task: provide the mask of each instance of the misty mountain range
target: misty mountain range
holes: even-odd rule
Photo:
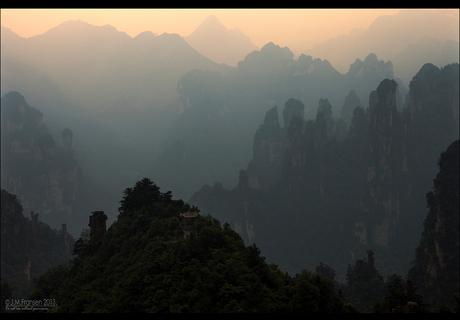
[[[370,93],[385,78],[395,78],[394,73],[398,72],[392,62],[381,60],[380,52],[369,46],[354,54],[344,49],[336,50],[333,45],[344,45],[336,39],[326,42],[330,52],[340,52],[343,56],[355,54],[347,74],[342,74],[335,68],[331,58],[301,55],[297,59],[290,49],[269,43],[259,50],[238,30],[228,30],[212,15],[202,23],[190,36],[183,38],[176,34],[156,34],[146,31],[133,38],[109,25],[97,27],[81,21],[67,21],[43,34],[24,39],[2,26],[2,71],[1,94],[18,90],[26,99],[28,104],[42,111],[53,135],[58,136],[65,127],[70,127],[74,133],[75,156],[90,180],[116,197],[121,190],[143,176],[151,176],[161,185],[174,191],[176,196],[187,199],[203,185],[219,181],[231,188],[239,182],[236,173],[251,160],[252,135],[263,119],[263,113],[275,105],[282,105],[293,96],[305,104],[305,119],[315,118],[319,99],[329,99],[334,117],[339,118],[345,99],[352,89],[362,105],[366,105]],[[401,32],[383,31],[389,25],[376,20],[372,27],[362,32],[356,31],[349,35],[358,49],[359,39],[367,39],[379,33],[392,34],[394,45],[404,42],[398,38]],[[428,45],[433,38],[425,38],[398,54],[400,66],[405,66],[409,51],[418,53],[417,46]],[[397,101],[401,109],[407,91],[403,82],[396,79],[399,84]],[[453,20],[445,18],[444,25],[451,26]],[[408,26],[398,23],[394,25],[411,31]],[[115,204],[107,211],[117,212]],[[449,61],[442,54],[438,61]],[[212,146],[218,146],[222,151],[216,152]],[[425,25],[420,15],[418,24]],[[227,50],[227,58],[219,55]],[[426,37],[433,37],[432,31]]]
[[[217,217],[224,225],[224,234],[238,233],[242,244],[258,244],[267,260],[280,266],[280,275],[325,265],[341,281],[345,296],[358,304],[367,292],[385,286],[382,279],[364,289],[351,286],[352,263],[358,263],[366,250],[374,273],[374,261],[368,253],[375,249],[375,265],[383,275],[413,274],[414,283],[435,303],[443,302],[458,282],[438,279],[458,279],[458,251],[451,242],[458,237],[458,209],[458,192],[448,186],[459,177],[453,161],[437,161],[441,152],[449,147],[448,156],[458,150],[458,122],[458,28],[451,32],[458,19],[436,13],[407,11],[377,19],[367,30],[359,29],[301,52],[270,42],[258,49],[239,29],[229,30],[211,15],[189,37],[145,31],[133,38],[109,25],[97,27],[82,21],[67,21],[40,35],[25,39],[2,26],[1,88],[2,194],[12,193],[1,206],[15,209],[15,216],[2,209],[2,234],[12,239],[30,232],[28,241],[37,242],[43,221],[59,231],[50,239],[69,255],[73,237],[78,238],[88,232],[88,216],[98,210],[106,212],[109,237],[117,228],[119,235],[113,237],[128,255],[113,264],[125,273],[123,263],[140,263],[130,253],[149,246],[132,241],[144,236],[153,238],[148,226],[182,241],[182,227],[177,219],[187,210],[201,210],[200,224]],[[24,283],[31,291],[32,283],[21,278],[39,275],[47,262],[22,256],[8,259],[8,273],[19,289]],[[198,230],[203,252],[211,248],[219,233],[206,234],[206,228]],[[149,218],[161,211],[169,227],[158,220],[150,225]],[[442,173],[434,183],[447,193],[429,192],[439,168]],[[411,257],[420,241],[418,259],[411,270]],[[87,273],[101,281],[91,261]],[[115,255],[113,240],[106,243]],[[30,217],[19,223],[21,212]],[[148,255],[138,254],[154,265]],[[88,288],[84,282],[73,287]],[[171,263],[173,255],[163,253]],[[3,226],[6,213],[10,221]],[[371,310],[369,304],[359,310]],[[220,228],[219,220],[211,223]]]
[[[111,26],[96,27],[81,21],[67,21],[41,35],[25,39],[19,37],[10,30],[2,28],[2,56],[9,56],[35,68],[46,77],[59,84],[60,88],[78,105],[91,105],[91,109],[103,113],[110,109],[126,109],[127,103],[134,108],[147,108],[146,104],[133,98],[138,95],[144,96],[141,100],[147,101],[151,104],[150,108],[161,106],[173,98],[177,82],[184,72],[190,71],[196,68],[214,70],[225,72],[225,66],[219,66],[195,51],[177,34],[164,34],[157,36],[150,32],[144,32],[133,38]],[[137,101],[140,105],[131,105]]]
[[[459,16],[445,15],[442,11],[424,10],[402,10],[393,16],[380,16],[365,30],[361,28],[352,30],[348,35],[342,35],[318,44],[307,50],[300,51],[303,53],[329,60],[334,67],[341,72],[345,72],[353,61],[357,58],[363,58],[371,52],[376,53],[381,59],[393,61],[395,69],[395,76],[402,79],[405,85],[408,85],[411,78],[423,65],[426,61],[430,61],[439,67],[447,61],[458,62],[459,56],[458,46],[459,32]],[[426,37],[434,42],[441,42],[436,53],[429,49]]]

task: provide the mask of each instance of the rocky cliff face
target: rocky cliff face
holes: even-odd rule
[[[434,306],[438,306],[443,303],[448,304],[452,307],[456,304],[452,294],[459,294],[459,222],[459,140],[455,140],[441,155],[439,159],[439,171],[434,181],[434,189],[425,195],[429,211],[424,222],[424,227],[421,240],[416,250],[412,268],[409,271],[408,276],[420,290],[424,299]]]
[[[452,131],[454,124],[447,121],[455,116],[451,102],[455,99],[446,91],[434,90],[424,98],[411,89],[412,101],[422,98],[427,107],[436,102],[432,108],[431,119],[421,113],[411,118],[410,106],[398,111],[398,83],[394,80],[387,79],[380,82],[368,98],[369,103],[365,110],[358,105],[354,108],[348,132],[336,135],[347,126],[343,118],[336,122],[330,121],[330,105],[326,99],[320,99],[315,120],[304,120],[302,110],[300,101],[289,99],[282,113],[285,126],[281,130],[277,122],[275,108],[269,110],[254,139],[253,158],[243,173],[247,178],[240,181],[238,188],[226,191],[220,184],[204,187],[188,201],[223,222],[228,221],[241,235],[245,241],[256,241],[268,259],[278,264],[282,261],[286,264],[286,270],[299,270],[303,268],[313,268],[321,260],[338,271],[338,278],[343,278],[346,265],[360,258],[357,253],[374,248],[378,263],[377,269],[385,275],[394,273],[405,274],[410,266],[410,256],[417,244],[423,222],[424,194],[430,189],[428,172],[436,166],[437,148],[436,141],[444,143],[453,137],[446,134]],[[274,146],[282,152],[282,161],[270,162],[273,157]],[[455,86],[455,81],[450,76],[439,89]],[[444,71],[450,75],[456,73],[453,67]],[[276,163],[278,169],[265,170]],[[444,108],[452,111],[443,115]],[[327,129],[333,125],[337,128],[332,131]],[[341,252],[334,255],[329,252]]]
[[[263,124],[259,127],[254,136],[253,151],[253,157],[247,166],[248,182],[250,188],[257,189],[266,189],[273,184],[279,179],[281,163],[283,157],[285,138],[278,120],[278,110],[276,106],[267,111]]]
[[[64,224],[62,230],[54,230],[39,220],[39,214],[31,212],[29,217],[26,218],[23,213],[23,207],[16,196],[2,189],[1,192],[1,258],[2,262],[1,275],[2,281],[7,282],[13,287],[13,293],[12,298],[21,299],[30,295],[34,286],[33,280],[45,272],[51,266],[55,266],[66,263],[71,259],[71,254],[74,241],[73,237],[67,233]]]
[[[391,61],[384,62],[383,59],[379,61],[373,52],[366,57],[364,61],[357,59],[350,67],[349,74],[355,78],[363,78],[374,77],[375,73],[385,78],[390,78],[390,79],[394,77],[393,70],[393,65]]]
[[[395,234],[395,230],[399,217],[399,203],[401,183],[401,170],[403,141],[401,120],[396,108],[396,102],[395,98],[397,85],[395,81],[387,79],[381,82],[376,91],[377,99],[374,104],[369,105],[369,116],[370,120],[369,129],[369,141],[370,155],[369,164],[367,168],[367,177],[368,183],[366,187],[367,192],[360,204],[365,212],[372,212],[373,218],[369,242],[376,246],[386,247]]]
[[[344,102],[340,115],[342,120],[349,126],[350,126],[352,117],[353,115],[353,110],[358,106],[362,107],[361,101],[354,90],[350,90],[350,91],[346,97],[345,96]]]
[[[421,165],[426,167],[428,163],[433,161],[433,156],[437,158],[440,153],[447,148],[452,141],[458,138],[459,131],[458,127],[459,123],[458,119],[459,109],[459,64],[452,64],[440,69],[433,65],[428,63],[423,66],[410,83],[410,89],[406,117],[408,121],[405,129],[407,140],[410,140],[410,147],[414,149],[415,157],[414,161],[418,161]],[[430,177],[429,184],[431,182],[432,177],[436,175],[436,168],[431,168],[427,173]],[[429,122],[433,124],[428,126]]]
[[[2,157],[1,178],[2,188],[18,196],[26,212],[34,211],[39,213],[43,220],[56,228],[60,228],[63,218],[73,215],[73,206],[76,199],[79,186],[79,169],[73,156],[72,143],[72,132],[67,128],[62,132],[63,143],[62,147],[56,144],[53,138],[43,123],[43,113],[28,105],[23,96],[17,92],[9,92],[1,99],[2,121],[1,131],[2,135]],[[61,219],[55,221],[56,217]]]
[[[404,100],[407,90],[403,85],[401,80],[394,78],[393,65],[391,61],[378,60],[377,56],[373,53],[371,53],[363,60],[358,59],[352,64],[350,66],[349,70],[345,76],[350,86],[350,88],[356,91],[357,97],[362,100],[367,99],[370,92],[374,90],[380,83],[384,79],[394,79],[399,84],[396,90],[396,102],[399,110],[401,110],[403,106]]]

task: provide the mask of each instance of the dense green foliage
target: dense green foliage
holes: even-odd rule
[[[384,286],[383,277],[378,272],[373,263],[372,250],[368,251],[369,257],[367,261],[363,260],[357,260],[355,265],[352,267],[349,265],[347,273],[347,286],[344,293],[348,301],[354,305],[359,310],[365,312],[370,312],[372,309],[372,303],[384,295]]]
[[[219,221],[208,215],[191,218],[180,217],[180,213],[199,210],[179,200],[172,200],[170,192],[161,193],[159,187],[145,177],[132,188],[127,188],[122,199],[118,218],[105,233],[81,244],[75,252],[76,256],[69,264],[50,269],[37,280],[31,299],[41,299],[45,296],[56,300],[58,312],[322,312],[340,312],[344,303],[343,299],[335,293],[333,281],[305,269],[293,278],[282,272],[275,264],[267,264],[256,245],[245,246],[242,238],[225,223],[222,227]],[[184,238],[184,223],[195,228],[197,232],[197,237]]]
[[[64,230],[58,230],[51,229],[48,225],[38,221],[40,215],[31,213],[31,218],[23,216],[23,210],[22,206],[15,196],[2,189],[1,192],[1,275],[2,283],[5,282],[12,287],[11,297],[15,299],[27,299],[34,287],[33,279],[41,275],[49,268],[68,262],[71,257],[71,253],[74,240],[71,235]],[[3,293],[3,283],[2,285],[2,295]]]
[[[428,305],[423,302],[421,296],[417,292],[410,280],[406,281],[406,286],[404,286],[402,277],[398,275],[394,274],[388,276],[386,283],[387,293],[381,298],[374,301],[372,308],[373,311],[377,313],[409,313],[407,309],[410,304],[414,305],[410,312],[418,313],[423,312],[429,312],[424,308]]]
[[[11,298],[13,289],[8,283],[9,282],[5,282],[1,281],[1,289],[0,287],[1,293],[0,304],[0,309],[2,313],[5,311],[6,307],[6,300]]]
[[[425,287],[420,289],[412,280],[418,281],[412,269],[405,284],[401,275],[394,274],[388,275],[385,281],[375,265],[379,263],[372,250],[367,250],[367,259],[357,259],[353,266],[348,265],[345,285],[335,281],[336,271],[320,261],[313,272],[304,269],[293,277],[281,271],[277,265],[267,263],[256,245],[245,246],[242,238],[225,223],[221,226],[220,222],[211,216],[181,217],[182,212],[199,212],[198,208],[189,205],[180,200],[173,200],[171,192],[162,193],[157,185],[145,177],[136,183],[134,187],[125,189],[120,204],[118,220],[103,234],[97,235],[87,241],[79,238],[74,249],[75,258],[69,264],[51,268],[37,279],[31,299],[41,299],[46,296],[56,300],[58,307],[53,312],[236,312],[320,313],[339,312],[413,313],[428,312],[432,301],[444,302],[430,311],[445,313],[458,312],[458,297],[454,304],[434,290],[429,293],[431,298],[429,303],[419,294],[428,292]],[[436,199],[443,199],[440,211],[455,216],[455,210],[451,198],[456,194],[458,199],[458,190],[453,187],[458,179],[458,140],[441,155],[439,162],[440,170],[435,182]],[[446,282],[458,287],[458,269],[454,271],[450,263],[455,260],[455,253],[449,248],[454,260],[447,258],[449,269],[444,269],[452,282],[438,274],[443,289],[447,289]],[[248,189],[247,173],[243,170],[240,174],[240,190]],[[184,237],[185,226],[196,230],[196,236]],[[457,237],[442,233],[447,241],[453,241],[454,250]],[[425,221],[425,231],[418,252],[426,240],[429,228]],[[421,262],[417,254],[417,264],[426,269],[429,262]],[[427,196],[428,203],[432,204],[434,195],[430,192]],[[5,285],[5,296],[9,288]]]

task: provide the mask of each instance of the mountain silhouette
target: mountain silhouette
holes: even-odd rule
[[[213,61],[219,63],[224,63],[233,66],[237,66],[238,62],[244,59],[246,55],[254,50],[258,49],[251,41],[249,37],[245,35],[238,29],[229,30],[219,22],[215,15],[211,15],[201,23],[195,31],[184,39],[199,52]]]
[[[79,20],[77,21],[67,21],[49,30],[43,34],[25,39],[19,37],[9,30],[2,27],[2,57],[10,56],[23,63],[31,66],[58,85],[60,89],[72,99],[76,105],[87,106],[104,112],[117,110],[123,112],[128,104],[132,108],[146,108],[146,101],[155,101],[156,106],[175,103],[177,81],[187,72],[196,68],[223,71],[222,67],[197,52],[180,35],[164,33],[158,36],[150,32],[144,32],[133,38],[109,25],[98,27]]]
[[[340,72],[345,72],[353,61],[357,58],[363,58],[372,52],[376,54],[382,59],[392,61],[393,57],[407,49],[410,45],[415,44],[424,37],[437,38],[441,41],[449,40],[454,40],[458,41],[459,34],[458,29],[458,17],[444,14],[442,10],[402,10],[396,14],[391,16],[380,16],[364,31],[356,29],[351,32],[347,35],[344,34],[316,45],[312,48],[303,52],[306,54],[326,59]],[[399,74],[410,74],[410,76],[427,61],[423,60],[415,69],[405,70],[403,65],[395,76],[399,78]]]
[[[411,44],[403,51],[394,56],[391,60],[394,66],[395,73],[399,76],[404,83],[409,83],[413,75],[428,61],[437,66],[443,66],[452,63],[459,63],[459,45],[458,41],[452,40],[446,40],[442,41],[437,38],[432,38],[424,36],[415,44]]]
[[[43,34],[28,38],[21,38],[12,31],[2,27],[2,73],[1,90],[2,96],[10,91],[18,91],[33,105],[38,107],[57,123],[73,125],[77,139],[75,146],[79,154],[91,163],[87,166],[88,174],[95,180],[105,177],[112,177],[104,187],[115,194],[127,184],[135,173],[144,171],[143,167],[151,163],[152,153],[157,151],[178,109],[177,83],[183,75],[195,69],[217,71],[224,74],[232,67],[222,64],[217,64],[196,51],[179,34],[155,34],[146,32],[132,38],[110,26],[94,26],[82,21],[69,21],[59,25]],[[112,162],[116,167],[109,166],[107,159],[119,158],[116,153],[125,155],[131,159],[151,159],[143,164],[136,164],[126,161],[127,168],[120,170],[118,161]],[[120,152],[120,148],[133,148],[132,140],[143,150],[140,155],[133,150]],[[105,138],[109,136],[115,137],[109,143]]]

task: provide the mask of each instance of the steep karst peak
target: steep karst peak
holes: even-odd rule
[[[209,17],[204,20],[192,34],[195,33],[203,32],[211,30],[214,32],[219,31],[228,31],[226,27],[220,23],[220,22],[215,15],[210,15]]]
[[[269,42],[261,48],[260,52],[263,53],[269,53],[267,52],[280,54],[284,57],[283,58],[289,59],[293,59],[294,55],[290,50],[288,47],[280,47],[280,46],[273,43],[274,42]]]
[[[212,14],[203,21],[200,26],[209,25],[222,25],[215,15],[213,14]]]
[[[371,53],[365,58],[364,62],[367,64],[374,64],[379,62],[379,61],[376,54],[372,53]]]

